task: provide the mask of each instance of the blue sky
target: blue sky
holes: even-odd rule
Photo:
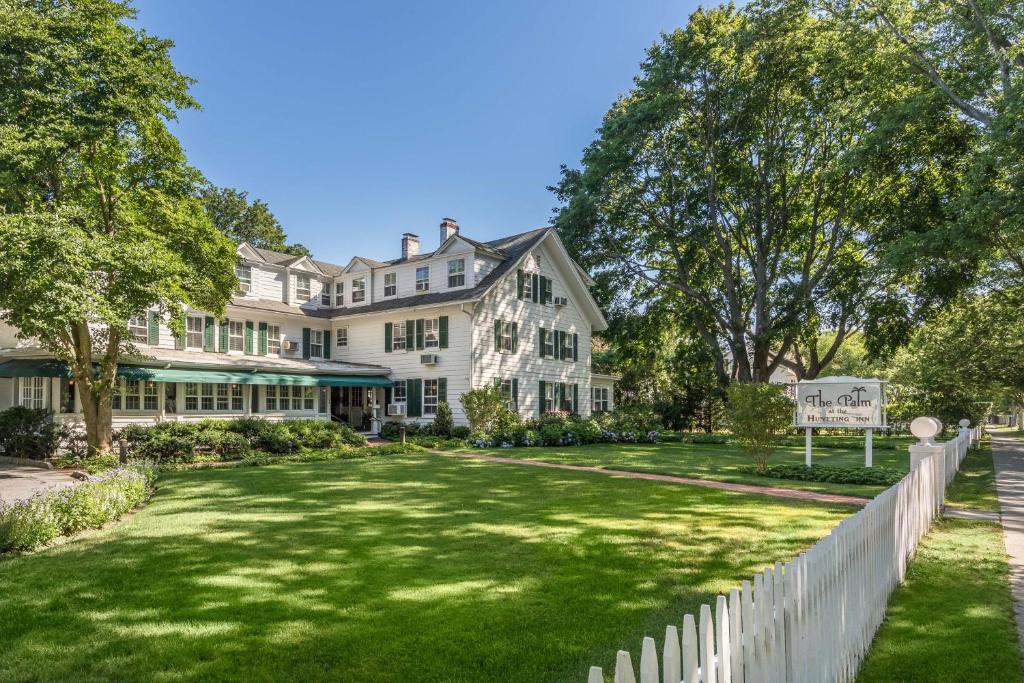
[[[469,237],[489,239],[546,225],[556,200],[545,188],[557,180],[559,163],[576,164],[611,102],[628,89],[647,48],[664,32],[681,25],[697,4],[686,1],[555,0],[546,2],[267,2],[231,0],[137,0],[139,24],[151,33],[175,40],[175,65],[198,81],[193,92],[204,109],[185,113],[174,128],[194,164],[215,184],[240,188],[268,202],[293,241],[305,243],[319,259],[342,263],[355,254],[384,259],[397,256],[401,232],[419,233],[425,250],[436,246],[440,218],[452,215]]]

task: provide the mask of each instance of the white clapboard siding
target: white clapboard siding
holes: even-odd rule
[[[830,534],[787,563],[777,562],[717,599],[713,611],[710,605],[701,605],[698,616],[683,614],[681,630],[672,625],[666,627],[660,665],[656,640],[646,636],[642,642],[639,683],[772,683],[782,681],[801,683],[854,681],[874,635],[884,618],[889,595],[904,579],[908,563],[944,503],[944,493],[970,448],[980,440],[980,429],[962,429],[958,437],[943,444],[942,454],[925,458],[912,472],[835,527]],[[631,655],[620,649],[615,660],[614,683],[636,683]],[[588,683],[604,681],[602,668],[590,667]]]

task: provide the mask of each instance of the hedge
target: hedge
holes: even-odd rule
[[[893,468],[883,467],[847,467],[823,465],[813,465],[809,467],[797,464],[790,465],[769,465],[765,471],[759,473],[752,467],[751,471],[766,477],[782,479],[819,482],[891,486],[897,483],[905,476],[906,472]]]

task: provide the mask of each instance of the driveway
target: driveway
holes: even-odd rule
[[[40,491],[52,488],[66,487],[75,484],[76,480],[64,472],[20,465],[0,464],[0,502],[9,503],[28,498]]]

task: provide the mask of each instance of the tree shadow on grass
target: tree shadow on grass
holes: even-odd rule
[[[0,638],[9,653],[0,663],[2,679],[237,680],[272,679],[515,681],[582,679],[590,663],[609,666],[617,648],[637,649],[641,635],[654,634],[776,559],[785,561],[820,537],[851,510],[635,480],[425,456],[383,460],[200,471],[167,476],[151,504],[123,525],[38,554],[0,561]]]

